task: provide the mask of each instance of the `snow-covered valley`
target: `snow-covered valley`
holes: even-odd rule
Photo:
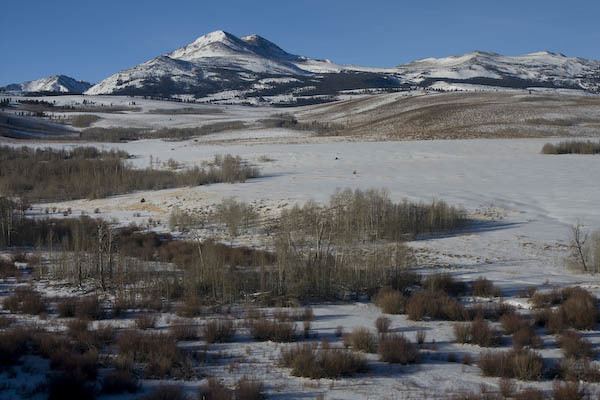
[[[460,230],[441,235],[424,236],[406,243],[416,256],[410,269],[425,276],[445,272],[457,280],[471,283],[483,276],[501,291],[502,297],[486,298],[467,296],[460,298],[464,305],[510,303],[523,315],[532,316],[535,312],[526,293],[578,286],[600,296],[600,277],[566,268],[573,225],[580,223],[589,232],[600,229],[600,188],[595,183],[600,170],[598,155],[541,155],[543,144],[576,138],[576,134],[566,137],[429,140],[391,140],[359,135],[341,136],[316,135],[312,130],[264,127],[259,121],[272,117],[279,109],[208,105],[191,105],[114,96],[91,98],[110,107],[137,107],[124,112],[96,113],[101,118],[92,126],[103,128],[189,128],[217,122],[243,121],[247,126],[183,140],[145,139],[114,143],[74,140],[28,140],[2,139],[2,144],[40,148],[71,149],[88,145],[103,150],[122,150],[132,156],[127,162],[136,168],[166,170],[175,165],[177,170],[207,166],[218,155],[231,154],[260,169],[260,177],[241,183],[219,183],[190,187],[140,191],[103,198],[34,203],[27,213],[32,218],[72,218],[85,215],[111,222],[116,228],[134,224],[161,233],[173,231],[176,236],[201,241],[213,237],[228,245],[270,249],[270,242],[252,229],[234,238],[221,231],[176,232],[168,221],[175,210],[195,215],[215,208],[230,197],[250,205],[259,213],[259,221],[273,221],[283,210],[313,200],[322,205],[339,189],[386,189],[393,202],[442,200],[464,208],[474,223]],[[342,348],[343,340],[335,331],[365,327],[375,332],[374,323],[381,315],[390,319],[390,330],[416,342],[418,331],[426,334],[425,342],[420,348],[421,362],[410,366],[382,363],[374,353],[365,355],[370,372],[336,379],[314,379],[295,377],[279,363],[281,351],[291,344],[253,341],[246,324],[244,305],[236,304],[225,314],[210,314],[210,318],[231,318],[239,328],[229,343],[206,344],[202,339],[179,342],[180,348],[194,352],[206,345],[208,349],[193,378],[140,379],[142,394],[164,383],[179,385],[191,396],[212,376],[231,388],[244,376],[262,380],[267,398],[314,398],[343,399],[392,398],[409,399],[432,398],[446,399],[466,391],[499,391],[500,380],[483,376],[477,361],[485,347],[455,342],[454,322],[434,318],[414,321],[403,315],[386,314],[365,296],[344,301],[308,302],[314,313],[308,337],[300,340],[311,344],[326,340]],[[369,125],[369,118],[384,112],[394,116],[394,107],[412,107],[422,99],[435,103],[436,95],[414,95],[415,99],[396,94],[367,97],[329,105],[289,110],[301,120],[338,120],[348,118]],[[0,375],[14,394],[34,389],[46,367],[36,358],[19,367],[15,377]],[[90,289],[44,279],[34,282],[35,288],[50,299],[90,294]],[[536,349],[548,365],[561,359],[556,336],[537,327],[543,347]],[[123,317],[92,322],[95,329],[108,324],[123,332],[135,330],[138,310],[132,309]],[[553,99],[543,101],[560,101],[563,108],[577,103],[577,110],[592,119],[597,111],[594,98],[560,97]],[[173,311],[155,312],[157,319],[150,332],[165,332],[180,319]],[[17,323],[32,323],[58,330],[65,320],[60,318],[25,317]],[[517,388],[532,387],[551,392],[553,383],[549,381],[517,381]],[[599,329],[584,330],[584,336],[595,348],[600,345]],[[81,96],[60,97],[57,106],[81,102]],[[2,283],[5,298],[18,283],[8,279]],[[184,319],[200,328],[208,320],[204,316]],[[512,338],[505,335],[498,349],[510,350]],[[589,393],[600,393],[598,383],[585,383]],[[550,106],[543,115],[551,122]],[[530,94],[518,93],[513,96],[527,99]],[[117,398],[136,398],[125,393]],[[102,393],[98,398],[116,398]],[[566,119],[568,113],[553,116]],[[273,312],[266,305],[262,312]],[[499,321],[491,324],[500,330]]]

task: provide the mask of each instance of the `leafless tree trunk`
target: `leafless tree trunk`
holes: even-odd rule
[[[581,266],[585,272],[588,272],[588,268],[587,263],[585,252],[585,245],[587,241],[588,237],[588,233],[583,230],[583,225],[578,223],[578,224],[572,227],[572,241],[571,245],[573,256]]]

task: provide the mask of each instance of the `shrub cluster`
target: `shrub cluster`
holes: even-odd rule
[[[392,202],[387,192],[381,190],[353,191],[349,189],[335,193],[330,199],[329,204],[321,206],[313,202],[308,202],[302,207],[296,206],[282,212],[281,220],[283,225],[291,226],[298,230],[306,228],[306,234],[314,234],[313,228],[315,219],[319,220],[332,231],[332,236],[343,242],[353,241],[358,239],[379,240],[383,239],[396,241],[410,239],[418,235],[450,231],[464,227],[468,222],[466,212],[461,208],[451,206],[442,201],[435,201],[429,204],[421,203],[415,203],[405,200],[399,203]]]
[[[135,318],[135,324],[137,328],[143,330],[150,329],[155,327],[157,321],[157,317],[156,316],[152,314],[144,313]]]
[[[552,395],[552,400],[583,400],[587,398],[586,393],[583,387],[582,388],[578,382],[554,382],[553,386]]]
[[[95,320],[100,319],[104,316],[104,311],[102,305],[99,298],[95,295],[91,295],[78,299],[75,306],[75,316],[79,318],[86,319]]]
[[[17,287],[12,295],[5,298],[3,302],[3,307],[13,313],[20,313],[36,315],[46,312],[47,308],[47,305],[41,294],[30,287]]]
[[[454,324],[454,332],[457,342],[473,344],[484,347],[499,346],[501,339],[499,332],[491,326],[487,321],[477,317],[473,322]]]
[[[381,361],[392,363],[406,364],[419,362],[420,356],[416,345],[402,335],[394,334],[390,334],[384,335],[379,339],[378,351]]]
[[[336,378],[355,375],[355,374],[367,371],[367,364],[364,357],[347,350],[335,348],[331,348],[327,345],[318,346],[310,344],[299,344],[282,350],[280,359],[281,365],[292,369],[291,373],[295,376],[306,377],[315,379],[324,378]]]
[[[5,279],[16,276],[18,271],[13,262],[8,260],[0,259],[0,279]],[[3,238],[8,232],[0,228],[0,247],[4,241]],[[3,211],[0,205],[0,213]]]
[[[594,329],[597,324],[598,316],[597,299],[591,293],[584,289],[578,287],[566,289],[566,299],[559,305],[557,309],[547,312],[546,328],[552,333],[556,333],[569,328],[580,330],[587,329]]]
[[[0,357],[0,370],[5,367],[14,365],[22,355],[24,355],[27,349],[29,332],[22,329],[12,328],[7,330],[0,332],[0,353],[3,357]]]
[[[474,296],[483,297],[500,297],[501,293],[499,288],[495,287],[493,283],[487,279],[482,277],[480,277],[474,281],[472,285],[473,293]]]
[[[515,313],[508,313],[500,317],[500,322],[503,330],[506,335],[511,335],[521,329],[530,325],[530,324],[521,314]]]
[[[389,329],[391,325],[391,320],[388,318],[382,316],[377,318],[375,322],[375,326],[379,334],[385,334],[389,332]]]
[[[91,346],[86,342],[81,342],[78,337],[68,338],[55,332],[46,332],[33,328],[22,328],[18,327],[9,329],[0,333],[0,369],[16,364],[23,355],[33,354],[49,360],[51,372],[48,376],[48,381],[46,387],[48,398],[56,399],[61,398],[71,398],[70,395],[86,395],[80,398],[92,398],[94,391],[94,386],[98,372],[98,345]]]
[[[568,358],[582,359],[587,358],[593,358],[596,354],[593,348],[592,343],[582,337],[578,332],[571,330],[566,330],[559,335],[558,343],[563,352],[564,356]]]
[[[534,327],[528,324],[521,327],[512,333],[512,337],[513,347],[516,349],[520,349],[524,347],[538,348],[542,347],[543,343],[540,337],[536,333]]]
[[[199,333],[198,328],[192,321],[185,319],[178,319],[177,321],[173,322],[169,328],[170,334],[174,336],[176,340],[195,340],[199,338]]]
[[[568,287],[570,288],[557,289],[553,289],[549,291],[544,292],[536,291],[530,298],[531,305],[535,308],[543,308],[550,307],[562,304],[573,292],[576,288]]]
[[[252,337],[256,340],[261,341],[287,342],[291,342],[296,339],[295,330],[295,325],[290,322],[279,322],[274,320],[262,319],[252,320],[247,321],[248,326]]]
[[[18,148],[3,145],[0,149],[0,191],[5,194],[37,201],[66,200],[84,198],[97,198],[139,190],[154,190],[184,186],[194,186],[222,182],[241,182],[259,175],[258,170],[244,163],[240,158],[229,155],[216,157],[214,163],[208,168],[191,168],[180,172],[152,169],[136,169],[122,159],[130,157],[126,153],[111,151],[100,151],[92,147],[79,147],[72,150],[39,149],[35,150],[26,147]]]
[[[543,154],[600,154],[600,142],[597,143],[589,140],[585,141],[579,140],[572,140],[570,141],[563,141],[556,144],[547,143],[543,146],[542,151]]]
[[[590,359],[585,358],[581,359],[569,358],[565,358],[560,360],[556,373],[557,378],[569,381],[576,382],[584,381],[585,382],[593,382],[595,383],[600,382],[600,369],[596,364],[591,362]]]
[[[451,320],[456,321],[469,319],[469,313],[458,301],[442,291],[436,291],[425,290],[414,293],[408,300],[406,306],[406,312],[410,320],[421,320],[427,317],[434,319]]]
[[[202,329],[204,339],[208,343],[214,343],[219,342],[219,343],[231,341],[236,331],[235,325],[232,320],[222,319],[212,319],[205,323]]]
[[[300,309],[278,309],[273,311],[273,317],[277,320],[281,322],[306,321],[310,321],[314,320],[314,313],[313,309],[309,307],[307,307]]]
[[[537,380],[541,379],[544,371],[543,366],[543,360],[540,355],[530,350],[524,349],[516,350],[493,352],[490,351],[482,353],[479,360],[479,366],[485,376],[491,376],[507,378],[514,378],[522,380]]]
[[[305,131],[313,131],[320,135],[335,135],[343,129],[343,125],[337,123],[317,121],[316,120],[301,122],[294,116],[289,114],[275,114],[269,118],[260,120],[258,121],[266,128],[284,128]]]
[[[428,275],[423,279],[422,286],[425,289],[434,292],[441,292],[445,293],[450,296],[457,296],[465,294],[467,291],[467,286],[465,282],[455,280],[450,274],[446,273],[437,273]]]
[[[72,126],[80,128],[86,128],[93,124],[94,123],[100,120],[101,118],[96,115],[90,114],[81,114],[73,116],[70,119]]]
[[[350,333],[346,334],[343,339],[345,347],[352,347],[352,349],[369,353],[374,353],[377,349],[377,339],[374,334],[369,331],[369,329],[362,327],[358,327],[353,329]]]
[[[247,125],[242,121],[221,121],[197,127],[185,128],[164,128],[153,130],[148,130],[136,128],[130,128],[114,127],[106,128],[94,127],[83,130],[79,137],[84,140],[102,142],[114,142],[131,141],[145,139],[157,139],[184,140],[215,133],[232,130],[243,129]]]
[[[402,293],[389,287],[383,287],[377,294],[374,300],[376,305],[381,309],[383,313],[390,314],[400,314],[404,313],[405,309],[406,299]]]
[[[216,216],[219,222],[225,225],[231,238],[239,235],[241,229],[246,230],[257,221],[258,214],[251,205],[238,201],[233,198],[227,198],[222,200],[222,202],[216,206]]]
[[[191,375],[189,361],[185,355],[177,346],[176,340],[174,336],[168,334],[154,333],[142,333],[135,331],[125,331],[120,334],[117,339],[117,345],[120,358],[144,364],[144,373],[146,377],[164,378],[167,377],[185,377]]]
[[[75,313],[77,301],[76,298],[66,298],[58,301],[56,306],[59,317],[64,318],[70,318],[75,316]]]

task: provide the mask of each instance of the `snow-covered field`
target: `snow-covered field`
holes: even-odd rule
[[[132,163],[139,168],[147,167],[152,159],[155,166],[172,159],[186,166],[201,165],[220,153],[239,156],[260,168],[262,176],[244,183],[212,185],[127,194],[104,199],[61,202],[35,205],[34,210],[71,208],[74,216],[83,212],[125,223],[134,222],[142,224],[150,219],[162,221],[158,229],[167,229],[168,215],[174,207],[190,211],[212,206],[231,196],[258,206],[261,213],[270,215],[287,206],[309,200],[324,202],[339,188],[386,188],[393,200],[407,199],[428,201],[442,199],[452,204],[464,206],[471,215],[484,221],[472,228],[454,235],[420,240],[409,243],[417,250],[419,271],[451,271],[458,279],[471,280],[484,276],[497,284],[513,304],[526,307],[527,301],[518,297],[524,289],[534,287],[542,289],[578,284],[600,295],[600,279],[568,270],[565,266],[570,229],[573,224],[582,223],[588,230],[600,229],[600,187],[597,182],[600,171],[600,157],[585,155],[543,156],[540,151],[544,143],[561,139],[494,139],[366,142],[336,138],[316,138],[299,131],[254,128],[221,133],[186,141],[143,140],[126,143],[96,145],[105,149],[118,148],[133,155]],[[409,322],[405,316],[391,316],[393,331],[402,332],[412,339],[418,330],[426,330],[428,342],[435,341],[435,351],[424,350],[424,363],[413,366],[393,366],[379,362],[374,355],[368,356],[372,365],[371,373],[354,378],[318,381],[290,377],[286,370],[275,366],[281,344],[248,342],[245,336],[229,344],[216,345],[213,349],[226,356],[221,364],[211,367],[210,372],[230,383],[244,375],[260,377],[266,384],[271,398],[312,398],[323,392],[330,399],[405,398],[440,398],[459,388],[478,389],[481,384],[497,385],[497,378],[482,378],[478,367],[448,362],[447,352],[477,356],[482,348],[454,343],[451,321]],[[332,338],[337,325],[348,331],[357,326],[373,327],[374,320],[382,313],[370,303],[316,305],[312,332],[321,337]],[[225,111],[227,118],[251,119],[270,115],[274,109],[261,109],[249,117],[245,108],[230,107]],[[546,358],[560,358],[552,336],[543,336],[546,346],[540,353]],[[156,115],[153,121],[144,113],[139,124],[168,124],[169,115]],[[29,142],[28,145],[62,147],[81,145],[76,143]],[[115,121],[130,123],[136,119],[136,113],[114,114]],[[596,345],[600,345],[598,331],[585,336]],[[378,104],[366,104],[365,108],[386,105],[389,99],[381,97]],[[140,103],[145,111],[157,107],[149,101]],[[193,119],[208,118],[199,114],[176,117]],[[549,389],[552,382],[545,383],[532,384]],[[190,392],[203,381],[187,385]]]
[[[133,193],[106,199],[82,200],[45,204],[39,207],[72,208],[75,215],[82,211],[91,214],[98,208],[102,217],[143,223],[149,219],[160,220],[165,230],[169,214],[174,207],[185,210],[195,210],[215,205],[228,196],[260,206],[262,212],[268,215],[284,207],[309,200],[324,202],[339,188],[386,188],[394,200],[407,199],[428,201],[442,199],[452,204],[464,206],[471,214],[483,217],[490,222],[463,234],[414,242],[412,246],[421,249],[422,262],[426,265],[445,265],[459,269],[465,280],[483,275],[499,283],[504,289],[515,293],[529,285],[577,283],[597,284],[597,279],[567,271],[563,264],[571,226],[582,222],[589,230],[600,229],[600,210],[597,206],[600,195],[600,187],[594,184],[600,171],[600,160],[597,156],[577,155],[550,156],[539,153],[546,139],[520,139],[516,140],[471,140],[383,142],[330,142],[299,144],[209,144],[190,141],[166,143],[157,139],[119,144],[102,144],[102,148],[119,148],[137,157],[132,162],[139,167],[149,166],[150,159],[164,161],[171,158],[187,166],[198,165],[210,160],[217,154],[235,154],[260,167],[262,177],[238,184],[222,184]]]

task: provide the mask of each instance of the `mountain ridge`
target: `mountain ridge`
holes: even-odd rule
[[[205,102],[253,104],[308,104],[333,100],[356,93],[420,89],[441,90],[484,90],[488,88],[531,88],[570,89],[600,94],[600,61],[568,56],[546,50],[515,56],[508,56],[493,52],[478,50],[466,54],[436,58],[429,57],[387,68],[337,64],[328,60],[312,58],[286,51],[275,43],[257,34],[238,37],[225,31],[214,31],[198,37],[186,45],[111,75],[85,90],[85,94],[96,95],[106,94],[152,96]]]
[[[211,102],[285,103],[294,104],[327,101],[337,98],[344,93],[374,90],[405,90],[413,88],[438,89],[442,87],[456,88],[457,84],[478,87],[522,88],[537,87],[578,90],[596,92],[600,87],[600,62],[546,51],[536,52],[518,56],[508,56],[481,50],[461,55],[417,60],[390,68],[365,67],[340,64],[290,53],[268,39],[256,34],[239,37],[224,31],[215,31],[199,37],[189,44],[154,59],[162,62],[151,60],[113,75],[88,90],[86,94],[127,94],[185,98]],[[176,60],[188,73],[182,73],[179,67],[170,72],[167,68],[154,64],[171,64]]]

